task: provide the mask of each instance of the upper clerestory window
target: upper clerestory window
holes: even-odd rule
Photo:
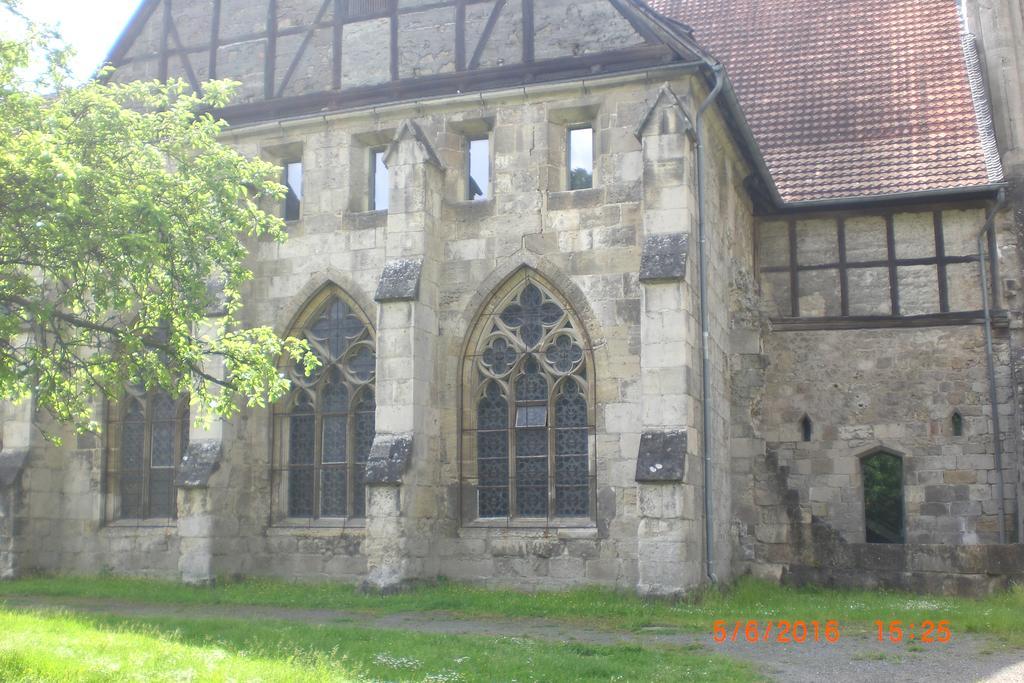
[[[594,129],[590,123],[569,127],[568,132],[567,154],[568,160],[568,190],[574,190],[591,189],[594,185]]]
[[[390,199],[390,184],[389,171],[385,162],[386,148],[375,148],[370,151],[369,211],[385,211],[389,209]]]
[[[490,140],[488,137],[468,139],[468,178],[467,199],[471,201],[485,201],[490,199],[491,193],[490,186],[491,182],[490,157]]]
[[[291,161],[285,163],[283,180],[287,190],[284,206],[283,214],[285,221],[295,221],[301,219],[301,206],[303,195],[303,165],[301,161]]]

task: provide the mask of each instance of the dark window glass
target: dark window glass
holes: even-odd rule
[[[477,513],[480,518],[515,517],[536,518],[589,516],[591,507],[590,423],[586,393],[586,367],[584,347],[565,309],[539,286],[527,280],[517,294],[496,311],[487,323],[492,332],[482,340],[474,357],[479,376],[483,379],[476,403]]]
[[[389,209],[390,195],[390,188],[389,171],[385,163],[386,149],[376,149],[371,151],[370,166],[370,200],[369,211],[384,211]]]
[[[284,182],[287,189],[284,211],[284,219],[287,221],[299,220],[301,216],[301,205],[303,194],[303,167],[302,163],[298,161],[285,163]]]
[[[803,442],[809,442],[812,440],[813,432],[813,424],[809,416],[805,415],[801,418],[800,423],[801,437]]]
[[[375,405],[373,389],[376,359],[372,334],[368,326],[346,301],[335,296],[322,306],[302,333],[323,365],[313,376],[306,376],[302,370],[293,368],[291,378],[295,387],[291,409],[284,417],[288,425],[288,452],[285,460],[289,516],[311,518],[365,517],[365,467],[375,435]]]
[[[129,519],[142,518],[144,514],[142,491],[144,476],[145,444],[145,415],[143,406],[138,400],[131,399],[122,426],[120,460],[120,517]]]
[[[124,519],[172,518],[176,515],[176,488],[174,482],[177,467],[188,439],[188,425],[187,408],[182,408],[182,402],[174,400],[167,392],[160,390],[145,393],[129,390],[123,420],[120,426],[119,461],[114,474],[120,499],[118,516]]]
[[[490,142],[488,138],[469,140],[469,178],[468,199],[476,201],[482,201],[489,198],[490,190]]]
[[[589,126],[570,129],[568,134],[569,190],[589,189],[593,187],[594,161],[594,139],[593,128]]]
[[[953,413],[951,420],[953,435],[956,436],[963,436],[964,432],[964,421],[961,412],[957,411]]]
[[[901,458],[893,454],[882,452],[867,457],[862,460],[862,470],[864,493],[866,540],[870,543],[904,543],[904,527],[903,466]]]

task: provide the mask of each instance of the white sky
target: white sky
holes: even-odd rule
[[[77,78],[85,80],[100,66],[140,3],[140,0],[22,0],[21,7],[23,12],[34,20],[58,28],[67,43],[76,49],[77,53],[72,65]]]

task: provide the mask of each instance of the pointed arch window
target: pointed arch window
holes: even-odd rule
[[[463,459],[464,484],[471,493],[467,518],[485,520],[523,520],[529,522],[591,518],[594,506],[594,410],[591,350],[581,326],[565,301],[533,273],[526,271],[502,287],[475,328],[464,364],[464,412]]]
[[[904,510],[903,461],[899,455],[888,451],[878,451],[864,456],[861,461],[864,501],[866,541],[870,543],[900,544],[905,542]]]
[[[953,436],[959,437],[964,435],[964,420],[962,415],[959,410],[953,412],[951,419],[951,425]]]
[[[162,389],[147,390],[137,386],[128,388],[120,401],[110,406],[109,413],[112,417],[108,425],[109,449],[107,464],[107,514],[109,519],[137,520],[154,519],[172,519],[177,516],[175,477],[189,438],[189,401],[187,396],[176,399]]]
[[[275,483],[276,517],[311,520],[365,517],[365,469],[375,434],[375,337],[367,318],[341,291],[331,288],[316,298],[292,335],[307,340],[323,365],[310,377],[296,366],[288,369],[293,388],[289,396],[275,406],[276,453]]]

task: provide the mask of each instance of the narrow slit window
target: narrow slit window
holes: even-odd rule
[[[903,463],[900,457],[892,453],[880,452],[864,458],[862,462],[862,470],[864,497],[866,542],[873,543],[902,544],[905,538],[904,524]]]
[[[370,194],[369,211],[385,211],[389,209],[390,193],[390,185],[389,172],[385,162],[386,148],[371,149],[370,158]]]
[[[589,189],[593,187],[594,161],[594,133],[592,125],[571,128],[568,135],[569,189],[574,190]]]
[[[809,416],[805,415],[801,418],[800,423],[801,437],[803,442],[811,442],[813,435],[813,423]]]
[[[964,432],[964,422],[962,414],[958,411],[955,411],[951,418],[953,436],[963,436]]]
[[[488,138],[470,139],[468,159],[469,166],[468,199],[474,201],[486,201],[490,195],[490,143]]]
[[[299,220],[301,216],[301,204],[303,196],[303,166],[301,161],[292,161],[285,164],[284,175],[284,183],[287,190],[284,208],[284,220],[289,221]]]

